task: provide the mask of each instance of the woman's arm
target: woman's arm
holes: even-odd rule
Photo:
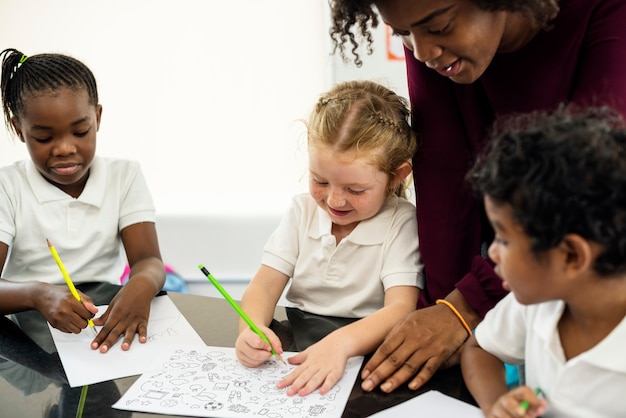
[[[363,381],[362,390],[370,391],[380,385],[382,391],[391,392],[411,378],[409,388],[413,390],[417,389],[427,382],[440,367],[450,365],[458,361],[458,355],[468,336],[467,330],[454,312],[445,304],[438,304],[412,311],[391,331],[383,343],[364,367],[362,374]],[[454,289],[446,298],[459,312],[470,328],[474,328],[481,319],[469,306],[459,291]]]

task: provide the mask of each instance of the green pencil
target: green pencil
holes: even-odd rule
[[[525,412],[529,409],[530,405],[528,401],[524,400],[520,403],[520,406],[523,410]],[[542,391],[541,390],[541,389],[537,387],[537,388],[534,389],[534,391],[536,395],[540,395]]]
[[[202,272],[210,281],[217,289],[226,300],[235,310],[251,329],[254,332],[264,341],[270,345],[271,349],[271,353],[277,357],[283,364],[286,364],[282,357],[275,351],[266,335],[261,331],[222,286],[201,263],[198,267]]]

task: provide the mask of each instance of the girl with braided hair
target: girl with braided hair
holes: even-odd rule
[[[137,333],[140,344],[147,342],[147,326],[151,302],[164,285],[165,273],[159,250],[155,225],[155,208],[139,165],[133,161],[96,157],[96,135],[100,124],[102,107],[99,103],[96,82],[91,70],[80,61],[63,54],[39,54],[28,57],[16,49],[6,49],[0,55],[2,62],[1,94],[5,120],[8,128],[26,145],[31,159],[0,168],[0,269],[4,271],[0,284],[0,314],[27,314],[37,311],[54,327],[65,332],[80,333],[98,310],[94,304],[97,300],[80,291],[81,303],[73,297],[49,251],[46,239],[53,243],[78,289],[106,289],[115,296],[98,303],[109,305],[106,311],[92,322],[102,327],[90,345],[104,354],[123,336],[120,349],[128,351]],[[120,245],[125,249],[125,255],[131,267],[130,279],[124,287],[116,286],[125,264]]]
[[[385,22],[404,42],[409,96],[412,112],[412,127],[420,137],[421,145],[413,160],[420,247],[424,264],[425,285],[416,309],[391,333],[365,366],[362,374],[364,390],[380,389],[389,393],[408,380],[410,389],[418,389],[440,368],[458,363],[461,349],[474,328],[494,305],[507,294],[493,269],[493,262],[486,251],[494,232],[487,220],[483,204],[469,189],[464,176],[484,146],[489,128],[497,116],[553,109],[564,103],[583,105],[609,105],[626,115],[626,73],[622,68],[626,58],[626,2],[615,0],[330,0],[332,19],[330,33],[337,51],[347,60],[351,55],[359,66],[363,56],[373,48],[370,28]]]
[[[302,351],[287,361],[299,365],[278,384],[279,389],[288,387],[287,394],[304,396],[319,388],[321,394],[328,392],[343,374],[348,358],[370,353],[378,346],[394,324],[414,308],[422,283],[414,205],[404,198],[405,181],[411,171],[411,160],[416,148],[416,138],[408,123],[409,113],[405,100],[380,84],[368,81],[351,81],[338,84],[320,97],[307,122],[309,165],[309,192],[294,197],[291,207],[265,246],[261,266],[243,295],[242,307],[267,336],[271,344],[267,344],[241,320],[236,345],[237,356],[244,366],[257,367],[270,357],[273,347],[279,354],[283,352],[281,340],[270,327],[276,304],[289,282],[287,315],[293,332],[293,343],[288,351]]]

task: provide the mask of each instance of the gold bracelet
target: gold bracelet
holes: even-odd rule
[[[458,318],[468,333],[468,337],[472,335],[472,333],[471,329],[461,314],[453,305],[453,304],[448,301],[444,299],[440,299],[436,300],[436,304],[438,304],[442,303],[449,307],[452,311]]]

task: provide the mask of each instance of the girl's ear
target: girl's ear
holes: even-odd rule
[[[99,130],[100,123],[101,119],[102,111],[102,105],[98,104],[96,107],[96,109],[97,121],[96,119],[97,125],[96,130]]]
[[[393,179],[391,185],[393,189],[403,182],[412,171],[412,167],[410,163],[408,162],[403,162],[395,171],[395,176]]]
[[[25,140],[18,119],[14,115],[11,119],[11,124],[15,132],[18,136],[21,142],[25,142]]]
[[[592,267],[599,250],[594,247],[588,240],[577,234],[567,234],[562,241],[559,246],[564,255],[565,266],[565,270],[568,275],[573,276],[577,275],[585,271],[591,270]]]

